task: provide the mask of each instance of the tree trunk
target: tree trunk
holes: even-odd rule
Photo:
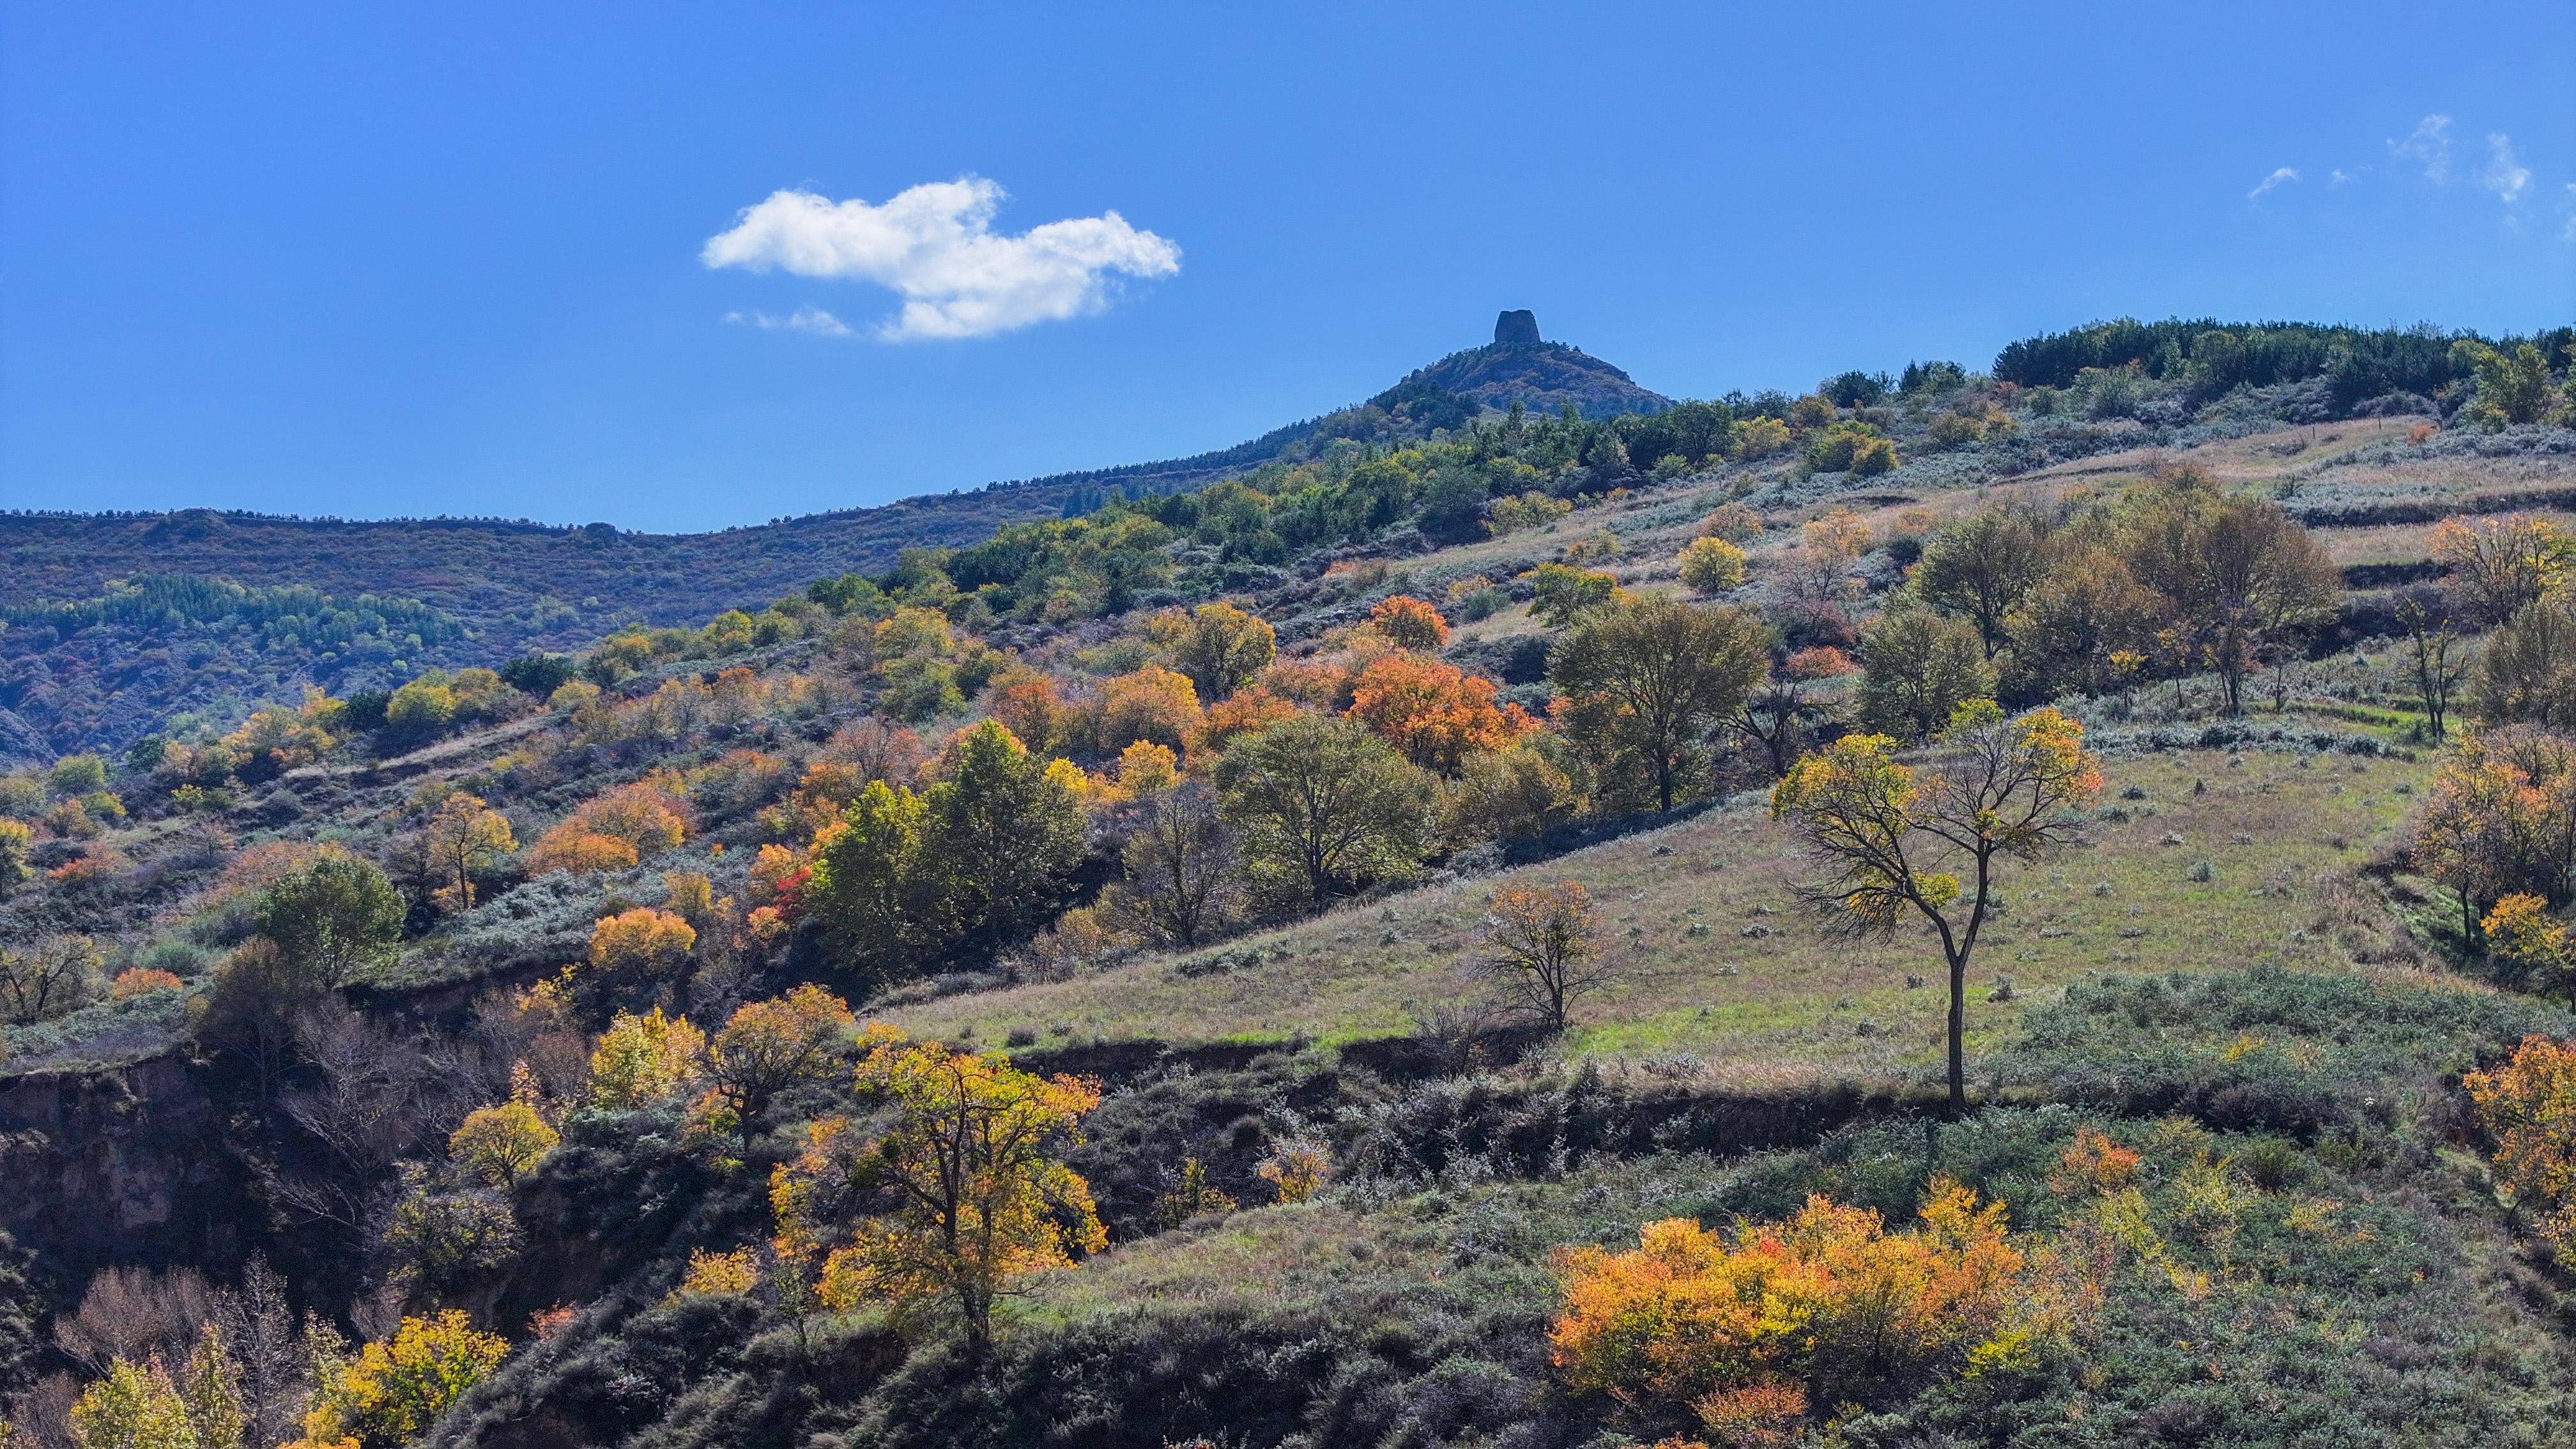
[[[1947,1028],[1948,1113],[1953,1120],[1964,1117],[1966,1110],[1964,1079],[1964,1008],[1966,953],[1947,950],[1950,994]]]

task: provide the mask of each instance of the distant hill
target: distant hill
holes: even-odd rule
[[[701,534],[636,534],[605,523],[564,527],[495,519],[344,521],[194,509],[165,514],[0,513],[0,767],[80,750],[116,750],[190,712],[221,722],[315,682],[337,692],[394,682],[428,666],[492,665],[525,651],[577,649],[627,623],[696,624],[730,607],[757,608],[822,577],[889,566],[902,547],[971,545],[1004,524],[1085,513],[1118,496],[1169,492],[1280,461],[1302,461],[1340,440],[1383,442],[1423,437],[1512,406],[1551,413],[1570,401],[1588,417],[1663,410],[1672,401],[1638,386],[1621,369],[1563,344],[1522,340],[1455,352],[1365,402],[1192,457],[1062,474]]]

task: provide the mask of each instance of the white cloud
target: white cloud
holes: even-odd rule
[[[2576,182],[2565,183],[2564,191],[2568,211],[2568,215],[2562,235],[2564,240],[2576,243]]]
[[[2258,183],[2248,194],[2248,200],[2259,198],[2282,184],[2296,182],[2302,178],[2296,169],[2286,166],[2275,169]]]
[[[786,330],[833,338],[845,338],[858,335],[831,312],[806,304],[784,318],[757,311],[750,313],[728,312],[723,321],[754,326],[764,330]]]
[[[979,337],[1096,311],[1106,304],[1118,277],[1159,278],[1179,271],[1180,249],[1168,239],[1132,227],[1116,212],[1043,224],[1017,236],[995,233],[989,225],[1006,193],[994,182],[969,175],[956,181],[918,185],[876,206],[859,199],[836,202],[810,191],[782,190],[742,212],[735,226],[706,242],[700,257],[705,266],[784,270],[805,277],[876,282],[905,299],[899,313],[876,328],[888,340]]]
[[[2487,138],[2490,149],[2490,160],[2475,178],[2478,185],[2494,192],[2508,205],[2518,201],[2531,184],[2531,172],[2517,161],[2508,135],[2492,132]]]
[[[2351,178],[2349,174],[2340,168],[2336,168],[2330,171],[2330,185],[2339,186],[2346,184]]]
[[[2447,115],[2433,114],[2425,117],[2404,141],[2389,140],[2388,148],[2392,158],[2420,163],[2427,179],[2445,184],[2451,177],[2451,144],[2449,134],[2453,119]]]

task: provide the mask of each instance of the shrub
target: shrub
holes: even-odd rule
[[[130,968],[117,974],[110,987],[111,999],[120,1002],[163,991],[182,989],[184,984],[180,977],[166,970],[143,968]]]
[[[1372,611],[1369,621],[1379,632],[1402,649],[1426,652],[1446,645],[1449,635],[1449,625],[1436,608],[1420,599],[1399,595],[1381,601]]]
[[[1533,612],[1553,628],[1565,629],[1588,612],[1615,602],[1620,594],[1613,575],[1591,571],[1556,563],[1547,563],[1534,570],[1531,576],[1534,589]]]
[[[1650,1418],[1686,1408],[1712,1429],[1732,1429],[1751,1416],[1794,1422],[1808,1403],[1884,1400],[1921,1373],[1946,1368],[2065,1322],[2069,1299],[2050,1282],[2046,1252],[2008,1234],[2001,1200],[1979,1208],[1974,1190],[1939,1178],[1928,1189],[1919,1227],[1890,1234],[1878,1213],[1814,1196],[1787,1222],[1747,1224],[1725,1236],[1685,1218],[1645,1225],[1634,1252],[1577,1249],[1560,1257],[1565,1306],[1551,1333],[1556,1365],[1573,1389],[1607,1394]]]
[[[629,974],[650,979],[665,979],[677,974],[697,944],[697,932],[680,916],[652,908],[636,908],[596,921],[587,953],[590,966],[604,972]]]
[[[1759,513],[1742,502],[1730,501],[1714,510],[1703,519],[1697,530],[1697,537],[1718,539],[1739,544],[1762,533],[1765,526]]]
[[[1684,584],[1700,594],[1711,595],[1728,592],[1741,586],[1746,578],[1746,555],[1740,547],[1719,537],[1701,537],[1685,546],[1678,557],[1679,575]]]

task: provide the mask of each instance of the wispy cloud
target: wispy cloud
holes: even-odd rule
[[[990,225],[1006,193],[993,181],[969,175],[956,181],[915,186],[878,205],[856,199],[837,202],[809,191],[781,190],[741,213],[735,226],[706,242],[700,260],[710,268],[780,269],[803,277],[874,282],[905,299],[899,313],[875,329],[885,339],[974,338],[1095,312],[1105,305],[1121,277],[1149,278],[1173,275],[1179,270],[1180,250],[1172,241],[1130,225],[1117,212],[1045,223],[1017,236],[994,232]],[[848,328],[820,313],[846,336]]]
[[[2492,132],[2487,138],[2490,150],[2489,162],[2475,177],[2476,184],[2495,193],[2508,205],[2516,203],[2530,186],[2532,173],[2518,162],[2508,135]]]
[[[2411,134],[2403,140],[2392,140],[2387,143],[2390,155],[2396,159],[2420,165],[2426,178],[2437,183],[2447,183],[2451,177],[2451,143],[2449,133],[2453,118],[2445,114],[2426,115]]]
[[[2576,182],[2565,183],[2563,194],[2566,204],[2567,216],[2562,234],[2563,239],[2572,242],[2576,242]]]
[[[827,310],[807,305],[783,317],[757,311],[749,313],[729,312],[723,317],[726,322],[754,326],[763,330],[786,330],[833,338],[846,338],[856,336],[856,332]]]
[[[2259,198],[2283,184],[2297,182],[2302,178],[2296,169],[2284,166],[2276,169],[2263,178],[2247,195],[2249,200]]]
[[[2347,183],[2352,179],[2350,174],[2340,168],[2335,168],[2330,171],[2329,181],[2330,185],[2339,187]]]

